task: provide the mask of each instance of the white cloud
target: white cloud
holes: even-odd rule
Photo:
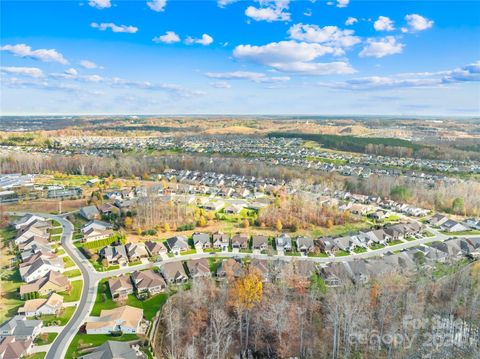
[[[337,0],[337,5],[335,5],[339,8],[343,8],[347,7],[350,1],[351,0]]]
[[[217,5],[222,8],[226,6],[239,1],[240,0],[217,0]]]
[[[196,39],[191,37],[187,37],[184,42],[188,45],[195,44],[200,44],[204,46],[207,46],[213,43],[214,39],[209,35],[204,33],[200,39]]]
[[[210,78],[220,79],[225,80],[249,80],[254,82],[265,83],[275,83],[289,81],[291,77],[285,76],[270,77],[262,73],[257,72],[241,71],[236,71],[234,72],[219,72],[221,73],[207,72],[205,75]]]
[[[383,16],[379,16],[377,20],[374,23],[374,29],[377,31],[392,31],[396,28],[394,28],[394,23],[390,18]]]
[[[408,27],[405,27],[401,28],[402,32],[415,32],[427,30],[433,26],[434,22],[420,15],[416,14],[409,14],[405,16],[405,20],[407,21]]]
[[[78,71],[76,69],[72,68],[65,70],[65,73],[72,76],[76,76],[78,75]]]
[[[109,29],[116,33],[136,33],[138,30],[138,28],[134,26],[121,25],[117,25],[113,23],[102,23],[98,24],[92,21],[91,26],[92,28],[96,28],[102,31]]]
[[[56,62],[62,64],[68,64],[68,62],[61,53],[57,52],[55,49],[42,49],[34,50],[29,46],[25,44],[19,44],[15,45],[7,45],[0,47],[0,51],[5,51],[17,56],[25,58],[29,58],[45,62]]]
[[[150,0],[152,1],[147,1],[147,6],[152,10],[158,12],[163,12],[165,9],[167,2],[167,0]]]
[[[80,66],[86,69],[92,69],[101,68],[98,65],[91,61],[87,60],[81,60],[79,64],[80,64]]]
[[[153,42],[160,43],[158,42],[168,43],[166,44],[176,43],[180,41],[180,38],[175,32],[171,31],[167,31],[165,35],[163,35],[156,37],[153,38]]]
[[[290,21],[290,16],[292,15],[288,12],[289,4],[290,0],[259,0],[260,7],[249,6],[245,11],[245,15],[252,19],[256,21],[265,21],[269,22],[280,21]]]
[[[44,76],[42,70],[38,68],[32,67],[1,67],[0,70],[5,73],[16,75],[28,76],[30,77],[39,78]]]
[[[210,87],[211,86],[218,89],[230,89],[232,87],[228,82],[224,81],[220,81],[216,82],[210,83]]]
[[[345,20],[345,25],[350,26],[358,22],[358,19],[354,17],[348,17],[346,21]]]
[[[343,62],[325,63],[313,63],[312,61],[323,55],[335,53],[335,49],[331,47],[315,43],[311,43],[291,41],[283,41],[266,44],[262,46],[240,45],[235,48],[233,54],[238,59],[251,61],[269,66],[279,71],[318,75],[331,74],[335,73],[340,74],[356,72],[348,63]]]
[[[368,39],[367,44],[362,50],[359,54],[360,57],[372,57],[381,58],[385,56],[390,55],[402,53],[403,49],[405,45],[397,42],[395,37],[391,36],[388,36],[383,38],[378,39]]]
[[[88,3],[89,6],[94,7],[98,9],[103,9],[112,7],[111,6],[111,4],[110,0],[90,0]]]
[[[354,30],[342,30],[335,26],[326,26],[322,28],[316,25],[309,25],[299,23],[301,24],[296,24],[290,27],[288,31],[290,38],[301,41],[316,43],[322,43],[328,46],[340,49],[350,47],[360,42],[360,38],[354,35]],[[341,50],[340,53],[344,53]]]

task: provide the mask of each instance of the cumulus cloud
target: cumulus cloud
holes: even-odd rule
[[[152,10],[158,12],[163,12],[165,9],[167,2],[167,0],[150,0],[152,1],[147,1],[147,6]]]
[[[316,25],[300,24],[296,24],[290,27],[288,31],[290,38],[300,41],[304,41],[314,43],[321,43],[337,49],[335,52],[338,54],[344,54],[340,49],[350,47],[360,42],[360,38],[354,35],[354,30],[344,30],[340,29],[336,26],[326,26],[322,28]]]
[[[205,46],[207,46],[213,43],[214,39],[209,35],[204,33],[200,39],[196,39],[191,37],[190,36],[185,39],[185,43],[188,45],[195,44],[199,44]]]
[[[417,32],[426,30],[432,27],[434,23],[433,21],[426,18],[420,15],[416,14],[409,14],[405,16],[405,20],[407,21],[407,27],[405,27],[401,28],[402,32]]]
[[[279,76],[275,77],[275,76],[270,77],[263,73],[256,72],[242,71],[236,71],[234,72],[207,72],[205,75],[210,78],[226,80],[249,80],[254,82],[263,83],[275,83],[289,81],[291,77],[285,76]]]
[[[402,53],[403,49],[405,45],[397,42],[396,38],[392,36],[388,36],[383,38],[377,39],[368,39],[366,46],[362,50],[359,55],[361,57],[372,57],[381,58],[385,56],[390,55]]]
[[[290,21],[291,14],[288,12],[290,0],[259,0],[260,7],[249,6],[245,11],[245,15],[252,19],[256,21],[264,21],[268,22],[281,21]]]
[[[210,86],[214,87],[212,88],[223,89],[230,89],[232,86],[226,81],[216,81],[218,82],[214,82],[210,83]]]
[[[217,0],[217,5],[222,8],[224,8],[226,6],[236,2],[240,0]]]
[[[280,41],[261,46],[245,45],[240,45],[235,48],[233,53],[236,58],[254,62],[269,66],[279,71],[300,73],[316,75],[352,73],[356,71],[346,62],[322,63],[312,63],[312,61],[321,56],[334,53],[335,49],[331,47],[316,43],[312,43],[291,41]]]
[[[33,67],[1,67],[0,70],[5,73],[16,75],[27,76],[35,78],[40,78],[44,76],[43,72],[41,69]]]
[[[337,0],[337,5],[335,5],[339,8],[343,8],[347,7],[350,1],[351,0]]]
[[[374,23],[374,29],[377,31],[392,31],[396,28],[394,28],[394,23],[390,18],[383,16],[379,16],[377,20]]]
[[[358,22],[358,19],[354,17],[348,17],[346,21],[345,20],[345,24],[346,26],[350,26]]]
[[[98,9],[103,9],[112,7],[111,6],[111,4],[110,0],[90,0],[88,3],[89,6],[94,7]]]
[[[61,53],[58,52],[54,49],[40,49],[34,50],[29,46],[25,44],[18,44],[16,45],[5,45],[0,47],[0,51],[5,51],[19,57],[25,58],[29,58],[40,61],[45,62],[56,62],[62,64],[68,64],[68,62]]]
[[[153,42],[159,43],[160,42],[169,44],[174,43],[181,41],[180,37],[174,32],[172,31],[167,31],[166,34],[156,37],[153,38]]]
[[[100,30],[100,31],[104,31],[110,28],[112,32],[117,33],[136,33],[138,30],[138,28],[134,26],[121,25],[117,25],[113,23],[101,23],[99,24],[95,22],[92,22],[91,25],[92,28],[96,28]]]
[[[397,88],[419,88],[444,86],[455,83],[476,82],[480,82],[480,61],[458,68],[451,70],[432,72],[402,73],[389,76],[375,76],[356,78],[341,82],[320,83],[321,86],[332,88],[350,90],[377,90]]]
[[[92,69],[101,68],[98,65],[91,61],[87,60],[81,60],[79,63],[81,67],[85,68],[86,69]]]

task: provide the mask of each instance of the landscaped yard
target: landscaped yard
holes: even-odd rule
[[[322,252],[309,252],[308,255],[308,257],[328,257],[328,255],[326,253]]]
[[[52,343],[57,336],[57,333],[42,333],[35,339],[34,344],[37,345],[46,345]]]
[[[70,267],[75,266],[75,264],[72,259],[68,256],[64,256],[66,257],[63,257],[64,267],[66,268]]]
[[[72,269],[74,270],[70,270],[63,273],[66,277],[70,278],[79,276],[81,275],[81,271],[78,269]]]
[[[39,353],[35,353],[27,356],[22,359],[44,359],[46,355],[46,352],[37,352]]]
[[[403,243],[403,241],[398,239],[397,240],[393,240],[388,242],[388,245],[391,246],[397,245]]]
[[[144,312],[144,316],[147,320],[151,320],[160,309],[166,301],[168,297],[168,293],[162,293],[143,301],[139,300],[133,295],[129,295],[125,304],[135,307],[143,308]],[[123,303],[113,301],[110,291],[108,287],[107,279],[102,279],[99,283],[95,303],[91,313],[92,316],[99,316],[102,309],[112,309],[123,305]]]
[[[342,250],[338,250],[340,251],[335,252],[335,256],[339,257],[343,256],[347,256],[351,254],[347,252]]]
[[[54,219],[51,219],[49,220],[53,227],[61,227],[60,221],[59,223],[58,221]]]
[[[61,234],[56,234],[58,235],[51,235],[50,237],[50,241],[54,242],[56,241],[60,241],[61,239]]]
[[[66,358],[73,359],[77,358],[81,355],[81,350],[88,348],[97,347],[107,341],[132,341],[138,339],[138,336],[135,334],[124,334],[121,336],[117,336],[98,334],[91,335],[85,334],[77,334],[73,339],[68,349],[66,354]]]
[[[358,254],[360,253],[364,253],[367,252],[367,249],[362,247],[357,247],[359,248],[356,248],[352,251]]]
[[[63,230],[62,227],[55,227],[57,228],[53,228],[49,230],[49,233],[52,235],[57,235],[62,234]]]
[[[185,255],[194,254],[197,252],[196,249],[192,249],[190,250],[181,252],[181,255]]]
[[[480,235],[480,230],[467,230],[469,231],[451,232],[445,231],[441,231],[441,233],[447,235],[452,236],[456,236],[473,235]]]
[[[56,255],[59,256],[65,253],[65,250],[63,249],[57,249],[55,252]]]
[[[20,276],[19,271],[15,269],[16,270],[3,270],[0,276],[1,280],[0,287],[1,294],[0,317],[0,323],[2,323],[16,314],[19,307],[20,307],[25,303],[18,297],[18,289],[23,283]]]
[[[385,247],[385,246],[379,243],[376,243],[372,244],[369,248],[372,250],[377,250]]]
[[[72,282],[71,283],[72,287],[70,291],[70,294],[63,292],[65,293],[58,293],[64,296],[64,302],[74,302],[79,300],[81,295],[82,290],[83,282],[82,280],[77,280]]]
[[[77,306],[69,306],[71,307],[66,307],[62,309],[62,313],[59,316],[55,315],[45,315],[40,317],[39,319],[43,321],[45,326],[55,325],[59,325],[62,326],[66,325],[72,316],[75,311],[76,307]]]

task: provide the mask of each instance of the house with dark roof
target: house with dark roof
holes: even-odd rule
[[[150,256],[155,257],[162,254],[166,254],[168,251],[164,244],[162,242],[154,241],[150,241],[150,240],[145,242],[145,246],[147,251]]]
[[[146,355],[137,348],[136,348],[127,342],[113,341],[107,341],[98,347],[97,347],[91,352],[87,354],[80,357],[79,359],[147,359]]]
[[[107,259],[109,265],[111,264],[126,265],[128,262],[128,256],[124,245],[115,245],[111,246],[107,246],[101,249],[99,253],[101,257]]]
[[[212,276],[211,275],[209,264],[208,260],[206,258],[202,258],[200,259],[192,259],[187,261],[186,264],[191,278],[208,277]]]
[[[18,340],[32,340],[36,338],[40,331],[43,326],[43,322],[39,320],[28,320],[25,316],[17,315],[8,321],[4,323],[0,326],[0,339],[11,336]]]
[[[166,242],[171,252],[175,255],[179,255],[181,252],[188,251],[190,248],[188,244],[188,239],[184,236],[173,236],[175,237],[168,238]]]
[[[136,271],[132,273],[131,278],[136,290],[137,296],[143,296],[146,292],[150,295],[155,295],[165,290],[167,286],[167,284],[162,276],[150,269],[148,270],[140,271]]]

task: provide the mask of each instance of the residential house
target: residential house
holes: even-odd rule
[[[126,251],[130,261],[134,261],[139,260],[142,258],[147,258],[148,256],[148,252],[145,245],[142,243],[127,243],[125,246]]]
[[[224,213],[229,214],[239,214],[242,210],[243,208],[241,206],[233,205],[229,205],[231,206],[227,206],[224,210]]]
[[[24,315],[28,317],[46,315],[58,315],[62,307],[63,303],[63,297],[57,293],[53,293],[47,298],[43,298],[27,300],[18,310],[18,314]]]
[[[19,231],[17,236],[14,241],[16,245],[20,245],[20,244],[29,240],[30,238],[35,237],[39,237],[43,238],[48,239],[50,238],[50,234],[48,231],[48,227],[37,227],[33,225],[32,226],[24,228]]]
[[[175,255],[179,255],[181,252],[188,251],[190,248],[188,244],[188,239],[184,236],[175,236],[168,239],[167,240],[167,244],[171,252]]]
[[[203,233],[195,232],[192,236],[192,238],[195,248],[200,249],[210,248],[211,247],[210,236],[208,233]]]
[[[96,219],[100,217],[100,213],[96,206],[92,205],[90,206],[82,207],[79,212],[80,215],[84,218],[88,220],[91,220]]]
[[[150,241],[150,240],[145,242],[145,246],[147,251],[150,256],[155,257],[162,254],[166,254],[168,251],[164,244],[162,242]]]
[[[462,224],[454,220],[449,219],[449,220],[440,225],[440,228],[445,231],[453,233],[456,232],[461,232],[470,230],[470,228],[468,228]]]
[[[191,278],[208,277],[212,276],[211,275],[208,259],[202,258],[200,259],[194,259],[188,260],[186,264]]]
[[[480,220],[473,218],[468,218],[462,222],[463,225],[471,229],[476,230],[480,230]]]
[[[119,332],[126,334],[135,334],[140,332],[141,323],[143,318],[143,309],[130,306],[124,306],[108,310],[102,310],[99,317],[96,321],[86,323],[86,334],[109,334]]]
[[[30,354],[32,350],[33,346],[33,340],[30,339],[26,340],[18,340],[12,336],[8,336],[0,341],[0,359],[17,359],[22,358]]]
[[[7,322],[3,323],[0,327],[0,339],[4,339],[6,337],[13,337],[17,340],[34,340],[39,333],[43,325],[43,322],[39,320],[29,320],[24,316],[18,315],[15,316]]]
[[[189,279],[184,269],[182,262],[176,262],[163,263],[160,268],[162,274],[168,284],[179,283],[185,282]]]
[[[237,278],[243,275],[244,269],[241,261],[239,259],[238,261],[233,258],[229,258],[222,261],[222,262],[218,267],[216,272],[216,276],[220,278],[222,278],[232,276],[233,278]]]
[[[101,230],[113,229],[113,225],[109,223],[103,221],[95,220],[91,220],[82,227],[81,231],[84,233],[88,231],[92,228],[96,229]]]
[[[233,236],[231,242],[232,240],[232,246],[233,248],[244,249],[248,249],[249,247],[249,237],[247,234],[243,233],[240,233]]]
[[[268,237],[263,235],[253,235],[252,238],[252,248],[258,250],[266,250],[268,247]]]
[[[345,237],[341,237],[332,239],[332,243],[333,243],[336,249],[346,252],[350,252],[354,250],[356,248],[360,246],[360,243],[352,236],[343,236]]]
[[[224,207],[225,205],[225,203],[223,201],[219,200],[217,201],[211,201],[207,203],[203,206],[204,209],[212,211],[218,211]]]
[[[143,271],[136,271],[131,275],[131,279],[136,289],[137,295],[141,295],[147,293],[150,295],[155,295],[165,290],[167,286],[165,281],[161,275],[150,269]]]
[[[54,271],[49,271],[44,277],[40,278],[33,282],[28,284],[24,284],[20,286],[20,296],[23,298],[26,294],[38,292],[40,296],[44,296],[54,292],[58,293],[63,292],[70,290],[71,286],[69,279],[61,273]]]
[[[30,257],[28,260],[20,264],[19,270],[22,278],[26,283],[30,283],[46,275],[49,271],[63,272],[64,268],[64,264],[63,259],[59,257],[52,253],[43,253],[39,252]]]
[[[447,221],[448,221],[448,217],[445,216],[441,214],[435,214],[435,215],[431,217],[428,221],[428,223],[434,226],[440,227],[441,225]]]
[[[373,243],[385,245],[391,240],[392,240],[392,237],[382,229],[377,229],[379,230],[375,230],[362,233],[361,236],[363,237],[366,244],[369,245],[373,244]]]
[[[302,236],[298,236],[296,240],[297,246],[298,251],[299,251],[304,254],[306,254],[309,252],[313,252],[315,249],[314,244],[312,239],[307,237]]]
[[[213,234],[213,247],[219,249],[223,251],[228,251],[229,241],[229,235],[226,234],[222,232],[217,232]]]
[[[107,259],[109,265],[111,264],[126,265],[128,262],[128,256],[124,245],[116,245],[112,246],[107,246],[101,249],[99,253],[101,257]]]
[[[92,227],[89,228],[89,229],[83,232],[83,241],[86,242],[90,242],[108,238],[114,235],[112,234],[114,233],[112,229],[103,229]]]
[[[103,344],[96,348],[88,354],[79,357],[79,359],[145,359],[147,358],[145,354],[131,344],[127,342],[115,341],[107,341],[103,343]]]
[[[376,221],[383,221],[386,217],[386,212],[379,210],[376,211],[368,214],[367,217]]]
[[[133,293],[133,286],[129,276],[127,275],[121,275],[117,277],[113,277],[108,279],[108,283],[111,295],[113,300],[124,300],[128,298],[128,295]]]
[[[44,218],[40,216],[31,214],[27,214],[19,219],[19,220],[13,222],[13,225],[15,229],[19,230],[30,225],[32,223],[36,221],[45,221],[45,218]]]
[[[284,233],[283,233],[275,238],[276,247],[277,251],[279,251],[288,252],[292,250],[292,242],[291,238],[288,234]]]

